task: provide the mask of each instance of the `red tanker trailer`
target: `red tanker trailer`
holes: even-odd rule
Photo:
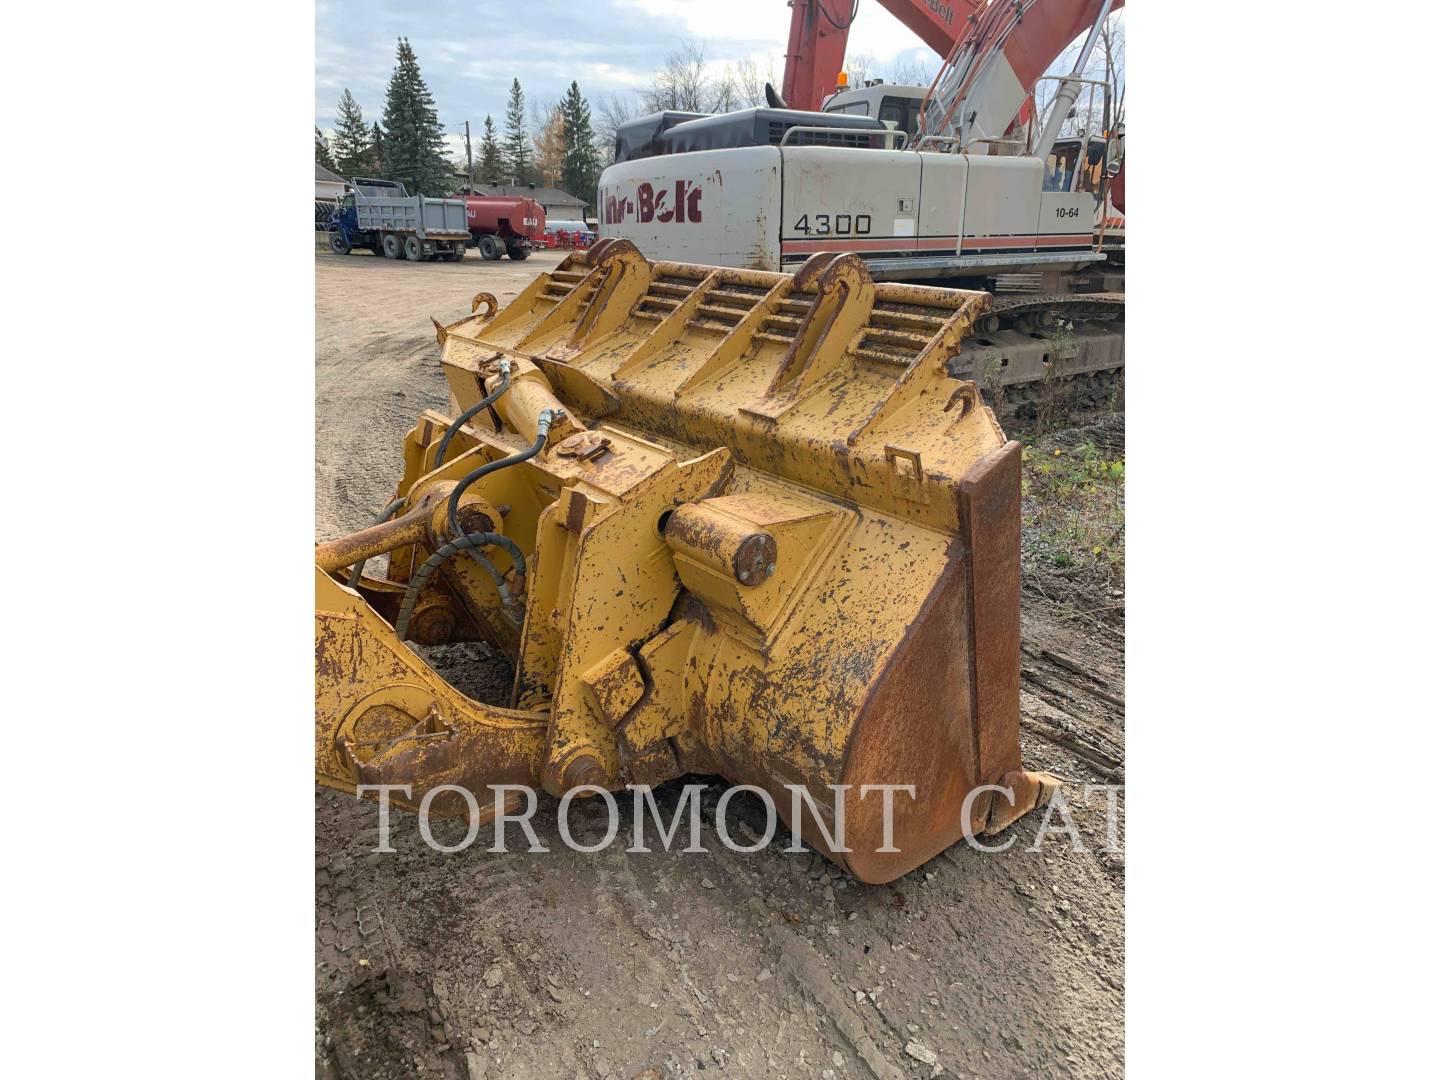
[[[541,204],[526,196],[482,196],[458,192],[453,197],[465,199],[467,225],[474,245],[484,259],[497,260],[505,253],[513,260],[524,260],[545,233],[545,215]]]

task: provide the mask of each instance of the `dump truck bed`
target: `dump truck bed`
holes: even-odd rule
[[[467,237],[466,205],[463,199],[445,199],[420,196],[408,197],[378,197],[370,196],[355,199],[359,229],[369,231],[413,232],[422,239],[449,239]]]

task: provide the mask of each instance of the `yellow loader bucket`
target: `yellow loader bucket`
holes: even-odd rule
[[[572,256],[502,309],[481,293],[473,316],[437,330],[456,415],[425,413],[407,437],[394,514],[375,527],[317,547],[316,770],[321,782],[348,791],[361,784],[409,784],[411,809],[440,784],[469,789],[487,806],[489,784],[531,783],[557,796],[579,785],[651,785],[689,773],[713,773],[769,791],[787,824],[862,881],[883,882],[902,875],[966,835],[994,832],[1049,798],[1054,778],[1021,771],[1019,735],[1019,444],[1007,440],[974,384],[949,378],[945,365],[990,299],[986,293],[873,282],[857,257],[818,255],[793,275],[648,261],[628,241],[612,240]],[[483,639],[512,658],[516,678],[505,706],[478,702],[451,688],[409,645]],[[807,791],[819,820],[791,820],[793,787]],[[462,813],[469,804],[450,789],[433,798],[433,812]],[[357,567],[388,552],[386,578],[362,577]],[[843,818],[845,851],[825,840]],[[876,784],[914,789],[881,799]]]

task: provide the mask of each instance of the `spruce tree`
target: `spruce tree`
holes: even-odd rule
[[[336,172],[336,165],[325,135],[318,126],[314,128],[315,144],[315,156],[316,164]]]
[[[492,117],[486,114],[481,142],[478,168],[479,184],[497,184],[503,182],[504,164],[501,148]]]
[[[530,138],[526,125],[524,94],[516,77],[513,81],[506,112],[506,133],[503,150],[504,163],[515,184],[524,185],[533,181],[532,152]]]
[[[410,194],[443,195],[450,181],[450,165],[444,153],[443,134],[432,96],[421,75],[417,60],[408,39],[398,38],[397,61],[387,91],[383,122],[386,178],[403,182]]]
[[[378,121],[372,125],[370,143],[366,167],[362,174],[370,178],[383,178],[386,170],[383,134]]]
[[[343,91],[337,107],[337,119],[334,137],[334,153],[337,170],[347,178],[365,174],[373,168],[371,129],[364,123],[362,110],[348,88]]]
[[[595,146],[589,105],[579,92],[577,83],[573,81],[560,107],[564,123],[564,151],[562,181],[565,190],[583,200],[593,211],[600,169],[598,155]]]

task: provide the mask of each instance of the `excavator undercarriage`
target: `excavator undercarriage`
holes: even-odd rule
[[[947,369],[955,378],[977,382],[985,399],[1001,419],[1025,425],[1051,409],[1093,409],[1117,405],[1124,390],[1124,293],[1004,293],[996,295]]]
[[[1020,445],[1007,440],[976,384],[951,375],[970,338],[994,313],[989,293],[874,282],[856,256],[817,254],[796,275],[648,261],[626,240],[608,240],[541,275],[502,311],[488,293],[476,296],[475,315],[436,329],[455,414],[424,413],[405,440],[396,500],[373,528],[317,546],[315,759],[318,779],[329,786],[408,785],[400,806],[463,814],[468,790],[486,808],[492,784],[531,784],[557,796],[586,785],[612,791],[698,772],[766,790],[789,826],[863,882],[892,881],[965,836],[998,831],[1051,797],[1056,779],[1022,770],[1019,745]],[[445,682],[415,647],[480,640],[512,660],[515,680],[504,702],[475,701]],[[887,825],[874,785],[904,785]],[[808,792],[811,808],[792,821],[792,786]],[[384,576],[365,575],[366,561],[389,554]],[[844,846],[827,842],[843,819]]]

